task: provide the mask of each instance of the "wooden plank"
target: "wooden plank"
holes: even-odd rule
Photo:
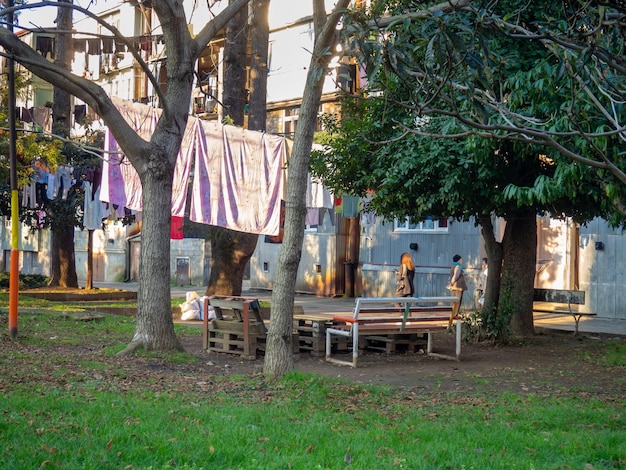
[[[536,301],[559,303],[567,304],[570,303],[580,305],[585,305],[585,291],[549,289],[541,289],[535,288],[533,300]]]
[[[245,359],[256,359],[256,351],[257,347],[256,336],[252,336],[247,340],[243,340],[241,335],[235,333],[221,332],[209,330],[208,346],[207,350],[210,352],[237,354],[241,356]],[[250,353],[252,350],[253,354]]]
[[[570,310],[562,310],[554,308],[533,308],[533,312],[543,313],[556,314],[566,314],[574,316],[596,316],[596,313],[588,312],[580,312],[574,309]]]
[[[364,337],[364,349],[373,349],[382,351],[389,355],[397,354],[399,345],[408,353],[412,353],[416,352],[418,346],[424,342],[424,338],[420,338],[416,335],[380,335],[376,336],[368,336]]]

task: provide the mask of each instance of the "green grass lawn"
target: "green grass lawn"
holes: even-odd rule
[[[553,396],[503,393],[483,387],[484,392],[436,392],[417,389],[412,400],[393,388],[356,385],[347,381],[294,372],[277,381],[268,381],[259,376],[212,374],[200,358],[184,353],[143,352],[133,357],[114,356],[134,334],[134,319],[109,315],[98,321],[80,321],[52,312],[21,314],[18,340],[9,340],[6,328],[6,313],[0,313],[0,368],[0,468],[17,469],[385,469],[605,469],[626,468],[626,397],[619,389],[596,393],[561,390]],[[597,363],[611,374],[624,374],[624,365],[615,365],[614,357],[624,355],[624,349],[607,348],[606,359]],[[178,336],[201,334],[198,329],[176,324]]]

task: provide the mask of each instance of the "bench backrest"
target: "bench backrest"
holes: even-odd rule
[[[223,315],[222,310],[228,310],[233,312],[233,316],[238,320],[243,320],[242,313],[247,307],[251,318],[257,321],[262,322],[259,303],[258,299],[250,299],[235,297],[209,297],[208,300],[209,305],[213,306],[215,310],[217,318],[221,319]]]
[[[380,313],[384,314],[395,313],[401,316],[410,313],[430,313],[434,311],[450,311],[454,304],[458,302],[458,298],[453,296],[442,296],[438,297],[401,297],[397,298],[381,297],[370,298],[360,297],[355,300],[355,306],[353,312],[353,317],[355,320],[359,318],[359,314],[374,313]]]
[[[583,305],[585,304],[585,291],[571,290],[547,289],[541,289],[535,288],[534,293],[533,300],[537,301],[570,304]]]

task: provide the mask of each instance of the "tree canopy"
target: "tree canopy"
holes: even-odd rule
[[[587,58],[570,55],[578,38],[564,27],[573,23],[571,4],[560,6],[547,2],[532,6],[512,1],[491,2],[488,9],[474,7],[474,2],[452,2],[425,8],[403,1],[374,1],[369,15],[356,15],[347,20],[346,49],[352,51],[367,68],[367,86],[360,96],[344,100],[340,124],[329,119],[332,151],[316,155],[312,169],[332,189],[358,195],[370,194],[370,207],[384,217],[449,217],[480,222],[490,257],[490,285],[501,290],[487,298],[486,307],[496,306],[504,297],[509,310],[513,309],[522,333],[532,332],[532,292],[536,245],[535,215],[547,213],[555,217],[569,217],[583,223],[599,215],[619,224],[624,217],[615,210],[626,189],[621,180],[624,129],[613,126],[624,117],[617,93],[622,79],[609,74],[601,83],[599,70]],[[501,216],[507,221],[504,240],[499,244],[494,237],[491,216]],[[579,80],[590,81],[605,100],[599,103]],[[549,28],[572,37],[566,45]],[[500,264],[504,269],[500,288]],[[513,24],[525,27],[521,33]]]
[[[393,122],[402,133],[451,138],[461,138],[471,135],[509,142],[506,146],[531,144],[555,163],[561,157],[595,169],[594,177],[613,204],[623,213],[626,125],[626,113],[623,99],[626,89],[624,50],[626,11],[622,2],[525,2],[501,0],[485,5],[469,1],[448,2],[426,8],[409,1],[383,1],[374,1],[368,15],[357,15],[348,20],[346,44],[367,67],[369,91],[383,90],[388,103],[405,110],[404,117]],[[545,178],[538,178],[533,186],[513,185],[507,189],[508,196],[528,202],[533,199],[547,201],[554,186],[546,185]],[[453,122],[435,132],[423,125],[423,117],[451,117]],[[623,216],[617,214],[611,221],[619,224]],[[569,183],[561,178],[556,184]]]

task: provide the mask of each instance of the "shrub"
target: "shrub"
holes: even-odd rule
[[[19,279],[19,286],[24,287],[31,288],[44,287],[48,284],[49,278],[46,276],[38,274],[20,274]],[[10,274],[7,272],[0,272],[0,288],[10,288]]]

